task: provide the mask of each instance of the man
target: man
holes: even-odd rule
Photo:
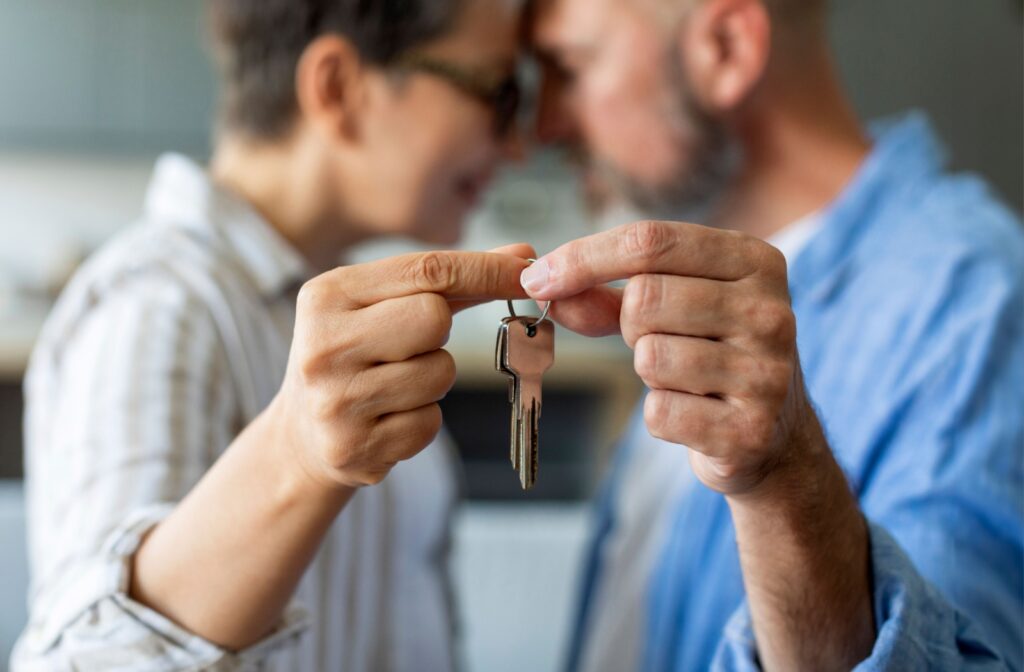
[[[1022,456],[1024,445],[1024,239],[1017,219],[975,178],[943,175],[939,150],[925,121],[915,114],[864,133],[839,85],[827,48],[824,0],[540,0],[532,34],[546,71],[537,128],[544,140],[588,147],[591,181],[607,184],[662,218],[694,218],[712,228],[671,221],[642,222],[566,245],[527,269],[522,283],[535,300],[554,300],[554,319],[586,335],[620,333],[635,352],[636,371],[650,389],[601,499],[569,667],[615,671],[631,669],[908,670],[1021,669],[1022,656]],[[604,285],[612,280],[629,280],[622,291]]]

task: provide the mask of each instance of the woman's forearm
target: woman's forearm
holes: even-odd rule
[[[307,282],[299,293],[295,332],[284,384],[268,410],[243,433],[174,512],[145,539],[133,560],[131,595],[205,639],[235,651],[259,641],[272,630],[330,526],[357,488],[379,484],[397,463],[413,458],[433,441],[442,426],[439,403],[455,383],[454,358],[443,350],[452,326],[452,305],[523,296],[519,278],[526,261],[507,254],[429,252],[336,269]]]
[[[199,636],[229,650],[239,650],[258,642],[273,630],[329,528],[354,491],[350,488],[330,487],[309,477],[295,461],[271,413],[263,414],[246,429],[170,516],[150,532],[134,556],[131,577],[131,596]]]

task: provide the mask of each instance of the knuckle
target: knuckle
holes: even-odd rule
[[[311,402],[309,406],[310,413],[314,420],[319,423],[326,424],[333,423],[339,414],[340,409],[338,401],[326,395],[317,395]]]
[[[453,319],[451,310],[446,300],[438,294],[432,293],[419,294],[417,299],[419,304],[417,311],[420,319],[424,325],[427,334],[436,339],[441,339],[447,336],[452,327]]]
[[[747,311],[756,334],[761,337],[772,342],[785,343],[795,340],[796,332],[796,324],[795,317],[790,306],[779,301],[770,299],[762,299],[751,304]]]
[[[748,260],[752,253],[756,255],[756,246],[762,242],[758,239],[744,232],[732,229],[721,229],[717,231],[717,235],[724,237],[728,242],[730,249],[738,253]]]
[[[326,293],[322,283],[317,277],[303,284],[300,289],[297,298],[297,303],[299,310],[304,312],[317,311],[326,304]]]
[[[768,336],[774,341],[781,344],[790,344],[794,342],[796,337],[796,321],[795,316],[790,307],[777,302],[769,315],[767,320]]]
[[[632,279],[627,287],[633,286],[633,308],[637,317],[641,318],[655,314],[661,309],[664,295],[662,283],[656,276],[648,275],[641,275]]]
[[[452,330],[452,309],[444,298],[438,294],[426,293],[416,295],[413,299],[413,304],[407,303],[403,309],[408,309],[412,306],[413,315],[410,319],[417,337],[421,343],[426,343],[432,346],[439,347],[444,341]]]
[[[747,356],[731,367],[731,372],[736,379],[742,382],[741,389],[742,394],[749,398],[774,398],[779,386],[779,365],[774,362],[752,356]]]
[[[645,261],[650,261],[661,257],[667,252],[671,245],[671,237],[664,223],[647,220],[629,224],[624,238],[625,244],[625,252],[629,255]]]
[[[661,359],[660,346],[657,339],[652,336],[644,336],[637,341],[634,354],[634,367],[637,374],[646,382],[654,381],[657,376]]]
[[[662,431],[666,424],[668,414],[667,395],[659,391],[652,391],[647,396],[644,403],[644,420],[649,432],[657,438],[662,438]]]
[[[772,401],[781,402],[788,396],[793,377],[793,366],[787,362],[772,362],[763,364],[765,371],[765,393]]]
[[[454,357],[448,352],[444,350],[438,350],[431,354],[421,372],[417,375],[417,379],[422,381],[422,395],[423,403],[437,402],[445,397],[455,384],[457,373]]]
[[[409,270],[411,283],[422,292],[433,293],[442,293],[452,288],[457,282],[457,267],[453,259],[448,255],[438,252],[429,252],[415,257]]]
[[[628,281],[623,291],[622,302],[620,312],[620,318],[624,328],[631,327],[633,323],[637,321],[642,312],[641,305],[643,298],[642,276],[635,276]]]
[[[759,240],[752,244],[757,244],[758,267],[762,274],[768,277],[776,279],[785,279],[788,273],[786,258],[780,250],[769,244]]]
[[[439,353],[439,366],[438,379],[441,381],[443,388],[449,391],[456,381],[457,373],[457,367],[454,357],[447,351],[441,350]]]
[[[730,483],[742,478],[746,475],[742,466],[738,463],[725,461],[726,462],[716,462],[712,468],[715,481],[722,483]]]
[[[378,485],[383,482],[389,473],[391,469],[374,469],[363,472],[359,477],[359,481],[363,486],[370,487]]]
[[[438,434],[441,430],[443,423],[442,411],[439,405],[435,403],[422,410],[422,420],[419,426],[420,431],[417,443],[417,451],[423,448],[431,442]]]
[[[299,377],[303,385],[307,387],[314,385],[318,379],[322,369],[318,360],[319,358],[313,357],[305,359],[301,362],[298,368]]]
[[[320,352],[317,352],[306,355],[299,363],[298,370],[299,376],[304,386],[309,387],[314,387],[318,385],[324,375],[330,371],[331,365],[331,360],[328,354]]]
[[[729,372],[737,382],[737,393],[747,398],[755,397],[761,395],[764,389],[764,383],[763,364],[755,358],[750,356],[738,360],[730,366]]]

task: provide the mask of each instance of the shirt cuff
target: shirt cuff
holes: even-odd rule
[[[934,587],[920,576],[910,559],[891,535],[882,527],[869,523],[873,585],[873,604],[877,634],[873,650],[869,658],[855,667],[855,672],[870,672],[925,669],[940,672],[968,669],[1004,669],[999,657],[985,642],[969,619],[952,607]],[[714,670],[751,671],[760,670],[749,605],[746,599],[729,620],[715,655]]]
[[[294,603],[287,608],[280,624],[268,637],[240,652],[230,652],[184,629],[157,612],[129,598],[131,560],[147,533],[166,518],[176,507],[172,504],[148,507],[133,514],[109,536],[100,555],[50,593],[55,600],[43,600],[36,612],[43,616],[42,621],[31,623],[18,647],[19,654],[45,655],[56,647],[62,649],[61,656],[74,658],[78,650],[91,661],[103,660],[105,650],[112,656],[111,660],[124,661],[127,654],[141,669],[171,664],[173,669],[220,669],[228,662],[230,669],[253,669],[275,651],[295,644],[309,625],[309,618],[304,609]]]

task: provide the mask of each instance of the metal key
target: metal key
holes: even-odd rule
[[[554,325],[548,321],[538,322],[536,317],[517,317],[503,321],[504,333],[504,355],[503,368],[514,375],[513,407],[516,429],[514,433],[515,446],[513,464],[519,473],[521,485],[525,491],[532,488],[537,478],[539,449],[538,434],[542,405],[542,376],[554,364]]]
[[[508,400],[513,410],[510,414],[510,459],[514,469],[518,470],[518,424],[517,420],[518,415],[515,411],[519,385],[518,376],[507,368],[505,363],[507,358],[507,343],[508,323],[516,318],[509,317],[504,319],[499,329],[496,348],[495,369],[508,377]]]

